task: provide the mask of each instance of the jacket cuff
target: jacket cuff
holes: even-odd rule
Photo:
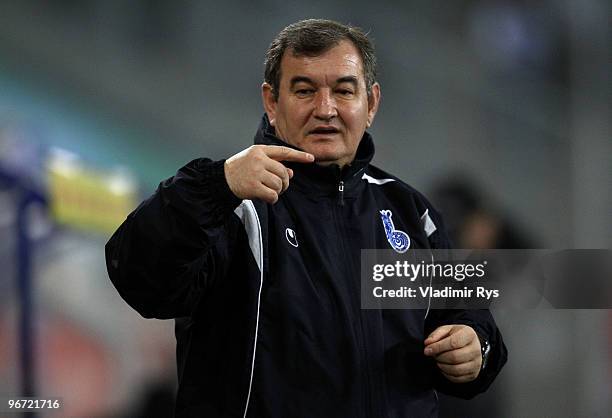
[[[210,185],[212,193],[218,196],[220,203],[227,205],[232,212],[242,201],[242,200],[234,195],[227,182],[225,175],[224,166],[226,159],[224,159],[217,161],[207,162],[203,159],[198,160],[198,165],[202,173],[202,180]]]
[[[160,184],[160,192],[166,205],[186,215],[201,226],[213,226],[225,223],[232,212],[243,201],[233,194],[226,181],[224,169],[225,159],[217,161],[202,158],[193,160],[180,169],[175,176],[168,179]]]

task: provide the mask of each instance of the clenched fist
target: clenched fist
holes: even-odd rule
[[[293,176],[293,171],[283,165],[280,161],[288,161],[304,163],[314,163],[314,155],[282,146],[253,145],[226,160],[224,167],[225,177],[231,191],[240,199],[260,199],[272,204],[277,202],[280,194],[289,188],[289,181]]]
[[[482,363],[482,358],[480,341],[474,329],[466,325],[445,325],[439,327],[430,334],[425,341],[425,347],[424,354],[435,358],[438,367],[446,378],[451,381],[457,383],[468,382],[476,379],[480,371]]]

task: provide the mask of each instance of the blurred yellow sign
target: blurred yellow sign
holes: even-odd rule
[[[54,150],[48,162],[49,191],[51,215],[56,222],[74,227],[91,231],[106,233],[112,232],[124,221],[126,217],[135,207],[137,202],[135,181],[126,173],[106,173],[84,167],[76,156],[65,151]]]

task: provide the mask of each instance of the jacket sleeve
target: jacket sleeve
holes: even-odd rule
[[[475,380],[465,383],[454,383],[445,378],[436,366],[435,385],[436,389],[446,394],[466,399],[470,399],[488,389],[500,371],[507,360],[507,350],[500,331],[497,326],[493,317],[488,309],[461,310],[457,309],[432,309],[428,314],[425,325],[425,335],[428,335],[441,325],[456,324],[463,324],[471,326],[479,335],[487,339],[491,347],[487,364]],[[443,249],[452,248],[451,242],[444,228],[441,217],[433,210],[432,215],[438,230],[430,236],[431,247],[435,249]]]
[[[224,160],[214,162],[208,159],[195,159],[180,169],[176,175],[160,183],[156,192],[131,213],[109,240],[105,248],[107,268],[111,281],[125,301],[144,317],[165,319],[186,316],[191,314],[203,292],[210,285],[218,271],[227,260],[230,225],[233,211],[241,201],[229,189],[224,174]]]

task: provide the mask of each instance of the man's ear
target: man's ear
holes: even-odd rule
[[[276,109],[277,103],[276,99],[275,99],[272,86],[266,82],[264,82],[261,87],[262,98],[264,109],[272,126],[275,126]]]
[[[368,97],[368,114],[367,127],[369,128],[372,124],[380,103],[381,97],[381,91],[379,83],[376,82],[372,85],[370,94]]]

